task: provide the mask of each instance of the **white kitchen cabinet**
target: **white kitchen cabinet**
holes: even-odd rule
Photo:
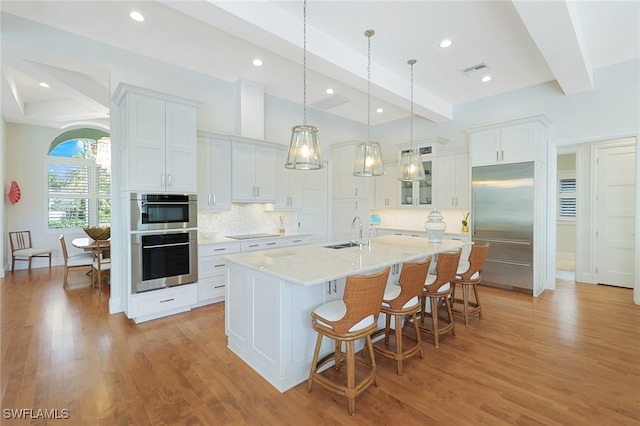
[[[202,244],[198,246],[198,265],[197,304],[193,306],[196,307],[218,302],[224,300],[226,288],[226,277],[227,265],[223,257],[225,255],[240,252],[240,242],[227,242],[229,243],[211,244]]]
[[[197,284],[188,284],[137,294],[130,295],[128,317],[132,319],[137,323],[183,312],[189,311],[191,307],[197,300]]]
[[[119,136],[123,139],[118,154],[122,172],[122,189],[130,191],[169,193],[195,193],[197,189],[196,168],[197,163],[196,134],[196,108],[200,103],[127,85],[120,85],[114,95],[114,101],[118,107],[118,119],[122,125]]]
[[[412,182],[396,181],[396,184],[399,189],[399,203],[400,207],[416,207],[421,208],[431,206],[433,202],[433,170],[434,157],[431,153],[426,153],[421,155],[423,165],[425,172],[425,180]],[[402,151],[399,154],[401,158]]]
[[[399,187],[398,182],[398,164],[395,162],[385,163],[385,175],[374,177],[375,192],[374,205],[376,209],[391,208],[397,208],[399,199],[398,192]]]
[[[276,174],[277,176],[275,210],[298,209],[302,207],[302,189],[303,179],[301,179],[303,173],[312,173],[315,171],[303,171],[287,169],[283,166],[286,162],[288,153],[286,150],[277,149]]]
[[[231,143],[227,137],[220,136],[209,134],[202,134],[198,137],[197,148],[198,155],[197,162],[198,204],[198,211],[222,211],[231,209]]]
[[[373,178],[367,177],[357,177],[353,175],[356,154],[358,143],[350,143],[348,144],[332,148],[332,154],[331,158],[332,164],[332,198],[337,199],[369,199],[369,191],[373,189]]]
[[[468,209],[470,205],[470,174],[469,155],[466,153],[455,154],[438,156],[436,162],[435,182],[437,183],[435,190],[437,197],[436,207],[439,209]]]
[[[276,149],[271,147],[241,142],[232,141],[232,201],[239,202],[275,202],[276,198]]]
[[[549,121],[544,117],[540,116],[531,118],[472,128],[467,130],[470,134],[471,166],[479,166],[534,161],[547,162],[547,139],[546,134]]]

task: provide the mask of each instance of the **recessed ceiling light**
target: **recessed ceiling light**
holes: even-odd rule
[[[334,94],[334,90],[331,88],[327,88],[326,90],[326,94]]]
[[[40,82],[39,85],[40,86],[44,88],[49,88],[50,86],[45,82]]]
[[[130,18],[138,22],[143,22],[145,19],[143,15],[139,12],[135,11],[132,11],[130,14]]]
[[[488,75],[487,75],[483,77],[482,77],[481,81],[483,82],[487,82],[491,81],[492,77]]]
[[[452,41],[448,39],[444,39],[446,40],[442,40],[439,46],[442,48],[446,48],[451,46],[452,45]]]
[[[383,112],[383,108],[377,108],[376,112],[378,113],[382,113]]]
[[[252,63],[253,63],[254,66],[259,67],[263,65],[263,62],[259,59],[255,58],[257,59],[254,59]]]

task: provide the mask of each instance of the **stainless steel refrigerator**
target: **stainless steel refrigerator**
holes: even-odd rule
[[[482,284],[513,290],[533,295],[534,175],[534,162],[472,167],[472,207],[471,216],[472,238],[475,244],[491,243],[482,276]]]

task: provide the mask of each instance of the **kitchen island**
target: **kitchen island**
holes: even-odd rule
[[[439,244],[431,244],[424,238],[391,235],[373,238],[362,246],[335,248],[337,244],[313,245],[225,255],[228,264],[225,313],[225,331],[228,338],[228,348],[242,359],[282,393],[307,379],[309,374],[316,338],[316,334],[311,325],[310,313],[320,305],[342,297],[347,275],[366,274],[391,266],[390,282],[397,281],[402,262],[423,259],[430,255],[458,249],[469,243],[457,240],[445,240]],[[325,338],[321,356],[332,352],[334,344]]]

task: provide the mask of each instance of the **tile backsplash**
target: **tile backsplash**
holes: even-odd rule
[[[297,214],[294,212],[272,211],[269,210],[268,204],[249,203],[233,203],[230,211],[216,212],[198,212],[198,228],[202,231],[212,231],[217,232],[219,236],[226,235],[231,235],[251,233],[278,233],[280,225],[280,215],[284,218],[285,232],[293,232],[297,231]]]
[[[390,228],[402,230],[409,230],[424,231],[424,225],[427,220],[428,216],[432,209],[374,209],[369,212],[372,214],[376,214],[381,218],[380,228]],[[439,211],[443,216],[446,226],[446,232],[455,233],[461,232],[461,222],[468,209],[444,209]]]

